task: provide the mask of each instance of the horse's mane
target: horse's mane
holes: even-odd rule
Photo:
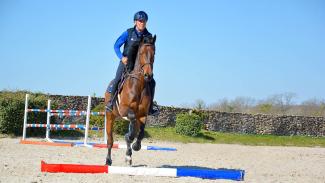
[[[156,36],[153,37],[151,36],[147,37],[143,37],[140,41],[138,48],[138,50],[135,56],[134,62],[135,68],[139,63],[139,59],[141,47],[144,45],[150,45],[154,47],[155,50],[155,44]]]

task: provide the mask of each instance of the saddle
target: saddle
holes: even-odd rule
[[[121,93],[123,86],[128,76],[128,72],[125,70],[122,74],[121,79],[118,84],[117,89],[117,91],[116,91],[114,96],[111,96],[111,99],[114,103],[114,99],[115,100],[117,95]],[[113,84],[115,81],[113,80],[115,79],[111,80],[107,88],[107,92],[110,93],[112,92]]]

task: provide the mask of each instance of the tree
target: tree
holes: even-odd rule
[[[314,98],[313,99],[309,99],[303,102],[302,101],[301,108],[302,109],[300,113],[303,115],[312,116],[324,116],[325,118],[325,101],[320,99]]]
[[[207,108],[205,103],[202,99],[198,99],[195,101],[194,108],[194,109],[201,110],[206,109]]]
[[[271,113],[273,105],[272,107],[272,104],[266,103],[261,103],[263,104],[259,104],[257,107],[257,110],[261,113],[267,114]]]
[[[237,97],[232,101],[230,102],[230,106],[234,107],[233,108],[234,113],[235,112],[239,112],[243,113],[244,112],[248,112],[250,107],[251,108],[254,105],[255,101],[253,98],[247,97]]]
[[[264,103],[272,104],[274,111],[272,112],[279,114],[287,114],[287,113],[290,109],[290,108],[293,104],[293,98],[297,96],[296,95],[295,93],[286,92],[288,93],[276,94],[269,97],[268,98]]]

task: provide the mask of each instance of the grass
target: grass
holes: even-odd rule
[[[217,132],[202,130],[200,134],[196,137],[185,136],[177,134],[175,128],[169,127],[160,128],[158,127],[147,127],[145,130],[145,138],[153,140],[166,141],[186,143],[204,143],[227,144],[237,144],[255,146],[286,146],[309,147],[325,147],[325,137],[296,136],[286,136],[264,135],[241,134],[233,133],[227,133]],[[70,131],[64,132],[58,131],[60,132],[51,132],[51,135],[62,137],[66,137],[83,138],[83,131]],[[101,138],[103,137],[103,131],[89,131],[89,137],[96,138],[96,137]],[[114,134],[114,139],[124,140],[123,136]],[[10,136],[12,135],[0,134],[0,138],[12,137]]]
[[[191,143],[207,143],[234,144],[238,144],[256,146],[288,146],[311,147],[325,147],[325,137],[320,137],[298,136],[286,136],[264,135],[238,134],[232,133],[226,133],[207,131],[203,130],[197,137],[192,137],[176,134],[175,129],[170,127],[165,128],[146,128],[147,139],[148,138],[155,140],[170,141],[174,142]]]

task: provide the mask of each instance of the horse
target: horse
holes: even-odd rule
[[[156,35],[152,36],[154,37],[144,38],[140,41],[134,65],[134,69],[129,73],[127,75],[124,83],[120,92],[116,92],[119,100],[119,104],[115,103],[112,111],[106,111],[106,122],[107,144],[108,151],[106,158],[106,165],[112,165],[111,150],[113,146],[113,135],[112,131],[115,119],[121,117],[129,121],[129,131],[125,135],[125,139],[127,146],[125,161],[129,166],[132,165],[132,150],[137,151],[141,150],[141,142],[144,137],[144,130],[146,121],[148,114],[152,96],[150,92],[150,88],[149,84],[153,76],[153,68],[155,52],[155,47]],[[107,90],[105,93],[105,103],[109,102],[110,94]],[[136,138],[136,142],[132,143]],[[131,143],[133,148],[131,150]]]

